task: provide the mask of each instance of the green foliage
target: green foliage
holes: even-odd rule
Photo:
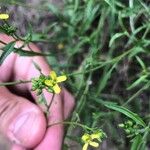
[[[148,0],[131,0],[127,1],[123,0],[63,0],[63,6],[55,5],[46,1],[44,1],[40,7],[40,13],[46,12],[48,15],[44,18],[39,18],[46,24],[44,29],[37,25],[32,24],[26,28],[26,36],[20,36],[14,29],[11,33],[15,39],[23,41],[25,47],[31,42],[43,43],[42,49],[48,51],[41,53],[37,53],[33,51],[26,51],[21,48],[15,50],[13,43],[5,46],[5,50],[1,59],[1,63],[12,51],[22,56],[31,56],[41,55],[46,56],[49,64],[58,71],[63,70],[67,74],[69,79],[66,86],[70,92],[72,92],[76,100],[76,107],[70,120],[75,122],[78,121],[88,126],[95,128],[102,128],[104,132],[106,132],[108,138],[106,150],[113,146],[116,149],[146,150],[150,141],[149,135],[150,129],[149,125],[150,119],[150,103],[149,99],[150,79],[150,35],[150,27],[149,23],[150,17],[150,10]],[[118,126],[125,119],[129,119],[143,127],[140,131],[143,134],[138,134],[131,138],[129,143],[128,137],[121,132]],[[73,126],[69,125],[66,135],[66,140],[69,139],[78,143],[81,133],[74,131],[79,131]],[[32,6],[26,3],[16,1],[16,4],[10,1],[8,7],[11,5],[20,6],[37,11],[38,7]],[[59,50],[58,45],[63,43],[63,48]],[[66,145],[64,149],[69,149],[70,145]],[[2,31],[8,34],[5,27]],[[49,19],[49,15],[52,15],[53,17]],[[10,20],[8,24],[12,24]]]
[[[133,141],[132,145],[131,150],[138,150],[140,144],[138,143],[141,143],[142,139],[141,135],[138,134],[133,140]]]
[[[0,57],[0,65],[1,65],[8,55],[15,50],[14,48],[15,44],[14,40],[13,42],[11,42],[8,44],[3,48],[3,52],[1,56]]]
[[[146,127],[146,125],[142,119],[136,114],[122,106],[119,106],[115,104],[110,103],[106,102],[108,103],[104,103],[105,106],[111,109],[121,113],[132,119],[138,124],[144,127]]]

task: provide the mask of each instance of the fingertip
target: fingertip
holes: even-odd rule
[[[27,149],[23,147],[16,144],[13,144],[11,149],[9,150],[25,150]]]
[[[46,149],[53,150],[61,150],[63,138],[64,133],[63,126],[62,124],[58,124],[60,125],[55,125],[48,128],[47,131],[47,132],[44,138],[40,144],[34,149],[36,150],[48,150]]]
[[[16,143],[24,147],[28,147],[31,148],[39,144],[43,137],[45,133],[46,129],[46,120],[44,115],[42,111],[39,107],[32,103],[28,100],[22,97],[17,96],[11,93],[5,87],[1,87],[0,90],[1,94],[0,95],[0,132],[11,141]]]
[[[28,107],[24,108],[24,109],[28,108],[28,110],[24,112],[21,112],[14,120],[9,127],[8,131],[8,135],[11,140],[17,144],[18,144],[27,148],[31,148],[37,146],[35,145],[39,144],[43,137],[45,133],[46,129],[46,123],[45,118],[42,112],[37,108],[33,106],[32,105],[32,109]]]

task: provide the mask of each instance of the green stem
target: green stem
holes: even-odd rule
[[[55,94],[53,92],[52,98],[49,105],[48,106],[47,110],[48,112],[50,108],[54,99]]]
[[[30,80],[16,80],[18,81],[8,82],[3,82],[5,83],[1,82],[0,85],[1,86],[10,86],[19,84],[28,83],[32,81]]]
[[[122,106],[124,106],[128,104],[135,98],[140,94],[144,91],[142,90],[146,90],[150,85],[150,82],[149,82],[146,84],[139,90],[130,97]]]
[[[53,54],[49,53],[44,53],[36,52],[32,50],[32,51],[23,50],[22,47],[22,46],[18,48],[13,48],[16,50],[13,52],[18,54],[18,52],[21,56],[22,55],[25,53],[25,55],[26,57],[28,53],[28,56],[50,56]],[[1,43],[5,45],[9,44],[7,43],[6,43],[0,40],[0,44]],[[2,49],[1,49],[2,51],[4,50]],[[21,54],[22,52],[23,54]],[[23,46],[24,46],[24,45],[23,44]]]
[[[48,125],[48,127],[50,127],[56,125],[62,124],[71,125],[75,125],[80,127],[84,129],[86,129],[92,131],[93,129],[87,126],[80,123],[67,121],[61,121],[63,122],[58,122]]]
[[[6,44],[6,43],[0,40],[0,43],[4,44],[5,46]]]
[[[118,56],[110,60],[104,62],[99,65],[88,70],[81,72],[77,72],[66,75],[69,76],[67,77],[81,74],[85,74],[88,73],[92,71],[94,71],[103,67],[106,65],[113,63],[113,64],[117,63],[121,60],[133,50],[131,49],[129,49],[129,50]]]

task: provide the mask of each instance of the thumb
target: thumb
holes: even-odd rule
[[[17,96],[11,93],[4,87],[0,87],[0,132],[5,136],[9,138],[9,140],[27,148],[31,148],[39,144],[43,137],[45,133],[46,129],[46,121],[44,115],[40,109],[38,107],[27,100],[25,98]]]

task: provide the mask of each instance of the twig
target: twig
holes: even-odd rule
[[[77,122],[63,121],[62,122],[58,122],[51,124],[48,125],[48,127],[50,127],[56,125],[62,124],[71,125],[76,125],[82,127],[84,129],[91,130],[92,131],[94,129],[87,126]]]
[[[2,82],[1,81],[0,86],[10,86],[14,85],[28,83],[32,81],[30,80],[16,80],[18,81],[8,82]]]
[[[48,112],[52,104],[55,94],[53,92],[52,98],[48,106],[47,110]]]

